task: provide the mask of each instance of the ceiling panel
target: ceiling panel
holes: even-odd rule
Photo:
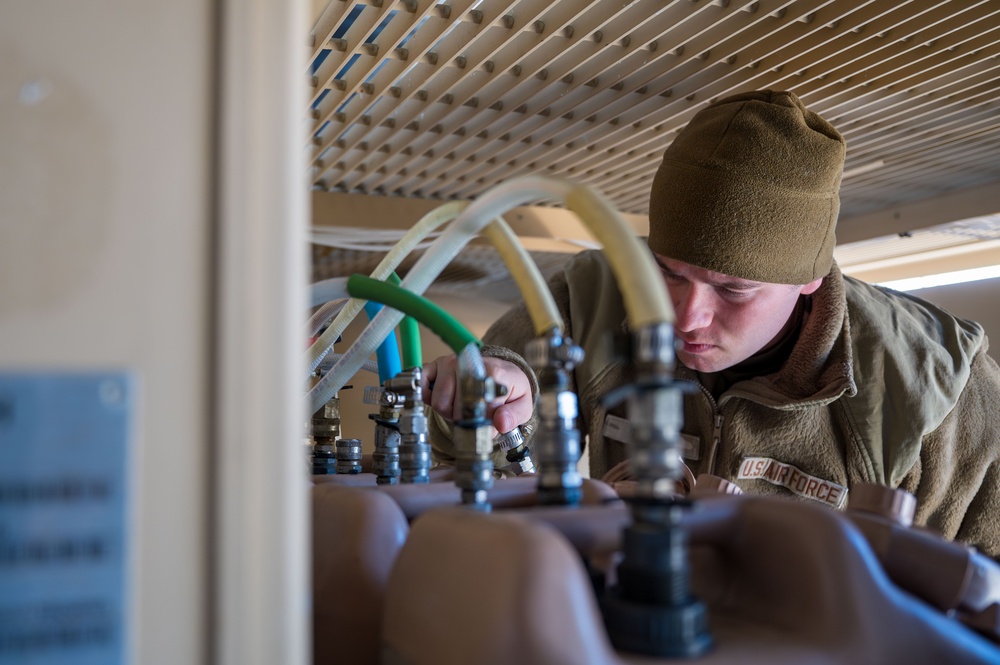
[[[531,173],[585,182],[604,193],[623,212],[646,215],[650,185],[664,149],[694,113],[720,97],[740,91],[765,88],[791,90],[841,130],[849,145],[842,191],[841,228],[868,227],[879,213],[900,219],[899,209],[909,211],[899,224],[927,226],[953,221],[938,216],[921,220],[914,203],[941,198],[958,215],[962,192],[976,193],[973,215],[998,214],[1000,205],[983,210],[983,190],[1000,184],[1000,6],[996,0],[885,1],[831,0],[603,0],[585,3],[578,0],[331,0],[317,5],[311,36],[310,169],[315,190],[425,200],[471,199],[502,181]]]

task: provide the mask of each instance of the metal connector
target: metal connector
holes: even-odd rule
[[[632,432],[631,466],[637,482],[636,497],[653,501],[668,500],[673,495],[676,482],[684,478],[683,463],[679,441],[683,418],[683,389],[673,381],[674,359],[674,343],[672,327],[665,324],[640,328],[633,336],[633,363],[636,369],[636,381],[626,400],[628,417]]]
[[[460,488],[463,505],[482,511],[489,512],[488,492],[493,486],[493,465],[491,456],[494,446],[490,433],[491,424],[486,417],[488,403],[498,395],[498,386],[490,376],[464,375],[459,377],[459,396],[461,404],[461,419],[456,421],[453,436],[456,447],[456,485]]]
[[[362,442],[358,439],[338,439],[336,442],[336,468],[338,474],[361,474]]]
[[[310,463],[312,475],[331,475],[336,474],[336,452],[333,443],[317,443],[310,446]]]
[[[401,475],[400,462],[400,454],[401,434],[399,428],[399,420],[401,408],[406,401],[401,394],[380,388],[377,393],[372,393],[380,407],[378,414],[368,414],[375,423],[375,433],[372,469],[378,485],[388,485],[397,484]]]
[[[457,451],[455,483],[460,488],[462,505],[486,512],[491,510],[487,495],[493,484],[493,464],[490,456],[493,449],[489,421],[458,421],[453,433]]]
[[[509,464],[509,468],[516,476],[535,472],[534,463],[520,427],[516,427],[509,432],[498,434],[494,439],[494,445],[506,453],[506,459]]]
[[[400,394],[404,402],[398,420],[400,436],[399,454],[400,474],[400,483],[429,483],[430,455],[430,446],[428,442],[428,425],[424,410],[421,388],[422,368],[417,367],[401,373],[385,382],[386,391]]]
[[[331,475],[336,473],[336,442],[341,433],[340,402],[338,395],[334,395],[310,420],[309,427],[311,443],[310,454],[311,475]]]
[[[689,567],[684,532],[679,525],[683,504],[673,500],[674,486],[684,476],[679,441],[683,415],[683,391],[673,380],[674,358],[672,328],[666,324],[641,328],[633,336],[632,345],[635,379],[633,384],[618,390],[611,401],[625,400],[632,433],[631,467],[637,481],[636,492],[629,500],[633,520],[623,533],[623,559],[617,569],[618,585],[605,591],[599,601],[611,643],[618,649],[662,657],[693,657],[704,653],[712,644],[705,605],[689,593]]]
[[[537,408],[538,426],[532,440],[538,466],[538,501],[543,504],[578,505],[582,494],[582,479],[576,467],[581,453],[581,435],[576,426],[578,411],[576,394],[569,389],[569,373],[584,357],[583,350],[554,330],[547,335],[530,341],[525,350],[525,357],[536,373],[539,383],[539,391]]]
[[[334,395],[311,419],[310,426],[311,435],[316,442],[332,442],[339,438],[341,433],[340,402],[338,395]]]
[[[685,532],[679,526],[681,504],[658,504],[654,508],[660,512],[659,519],[633,523],[625,528],[623,540],[624,558],[617,569],[618,584],[604,593],[599,602],[611,642],[619,650],[661,657],[693,657],[701,655],[711,647],[713,641],[708,630],[706,605],[689,593],[689,572]]]

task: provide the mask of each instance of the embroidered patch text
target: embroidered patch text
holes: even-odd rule
[[[760,479],[785,488],[800,496],[825,503],[836,508],[841,508],[847,497],[848,489],[836,483],[804,473],[795,466],[764,457],[745,457],[741,463],[737,479]]]

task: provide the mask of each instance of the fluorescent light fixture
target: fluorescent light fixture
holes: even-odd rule
[[[880,286],[900,291],[912,291],[940,286],[951,285],[996,278],[1000,277],[1000,265],[996,265],[919,277],[896,280],[881,283]]]

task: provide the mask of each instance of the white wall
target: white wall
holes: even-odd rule
[[[307,477],[300,455],[303,420],[300,315],[305,308],[305,231],[307,195],[305,147],[305,0],[4,0],[0,20],[0,372],[127,372],[137,380],[133,433],[127,443],[131,469],[127,532],[126,633],[129,644],[121,662],[160,665],[219,663],[299,665],[307,660],[310,610],[307,595]],[[45,662],[76,662],[76,652],[42,656]]]
[[[944,308],[959,317],[974,320],[983,325],[990,340],[989,354],[996,360],[1000,360],[1000,278],[974,282],[923,289],[911,292],[914,295],[932,302]]]
[[[0,370],[126,370],[139,379],[135,432],[129,446],[134,470],[130,548],[134,566],[127,582],[131,607],[132,662],[148,664],[204,663],[210,618],[208,605],[208,486],[212,196],[212,5],[202,0],[120,2],[112,0],[4,0],[0,26],[0,292]]]

